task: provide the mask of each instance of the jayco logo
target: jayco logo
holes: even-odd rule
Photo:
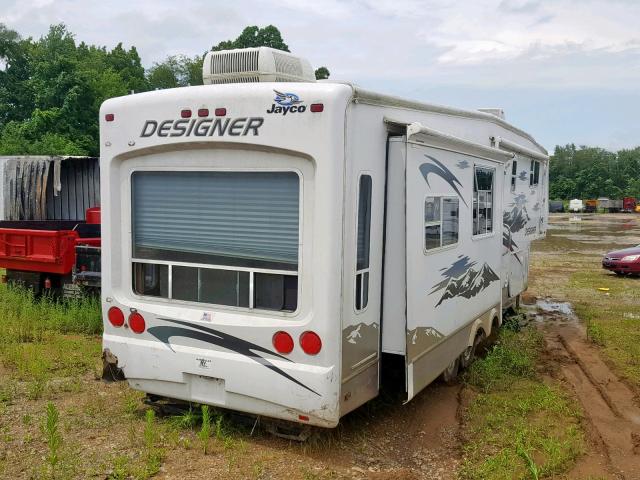
[[[288,113],[302,113],[307,110],[305,105],[301,105],[303,102],[298,95],[291,93],[284,93],[274,90],[275,94],[274,102],[271,107],[271,109],[266,111],[267,114],[280,114],[285,115]]]

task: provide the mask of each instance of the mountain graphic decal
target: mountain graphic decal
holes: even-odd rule
[[[528,214],[526,206],[527,202],[527,198],[524,194],[520,194],[514,197],[513,201],[510,205],[512,209],[503,213],[503,245],[508,251],[513,252],[519,248],[513,239],[513,234],[520,231],[525,228],[528,223],[531,219]],[[515,255],[516,260],[521,263],[522,263],[519,257]]]
[[[493,282],[499,280],[499,278],[493,269],[486,262],[479,267],[477,261],[471,261],[469,257],[461,255],[450,267],[441,270],[444,279],[433,287],[429,295],[443,291],[436,307],[449,299],[458,297],[467,298],[472,298],[485,289]]]
[[[503,225],[508,228],[511,233],[517,232],[523,229],[530,220],[526,207],[527,200],[525,195],[521,194],[514,197],[514,202],[509,205],[513,207],[510,211],[505,211],[503,215]]]

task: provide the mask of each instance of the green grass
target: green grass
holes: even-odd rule
[[[580,414],[559,388],[545,384],[536,374],[535,368],[539,353],[543,347],[541,334],[535,329],[525,329],[519,333],[503,329],[496,345],[485,359],[475,362],[466,376],[466,382],[477,392],[465,413],[465,426],[464,457],[460,477],[467,479],[534,479],[549,477],[567,471],[584,449],[584,440],[580,425]]]
[[[62,443],[62,437],[59,426],[59,412],[53,403],[49,402],[46,409],[46,419],[43,428],[48,449],[46,460],[50,469],[50,476],[55,479],[56,473],[56,468],[60,459],[60,450]]]
[[[572,290],[571,296],[575,298],[574,305],[577,316],[586,323],[588,335],[591,341],[602,348],[605,355],[620,374],[640,389],[640,278],[621,278],[602,272],[574,272],[570,278],[569,284]],[[598,287],[610,288],[608,292],[599,292]]]
[[[5,284],[0,284],[0,326],[4,335],[3,340],[7,341],[24,342],[42,341],[48,332],[95,335],[102,332],[102,324],[99,298],[87,297],[58,301],[46,296],[35,299],[31,291],[27,289],[15,287],[10,287]]]
[[[207,454],[210,436],[211,436],[211,421],[209,407],[210,406],[204,405],[201,407],[202,415],[202,423],[201,428],[197,435],[202,445],[203,454]]]
[[[12,377],[28,382],[26,389],[28,398],[36,400],[41,397],[51,377],[71,377],[83,374],[96,367],[100,357],[100,343],[97,335],[101,332],[102,326],[99,299],[89,298],[57,302],[48,297],[34,298],[31,291],[0,284],[0,361],[10,374],[0,379],[0,392],[6,392]]]
[[[535,364],[538,350],[543,349],[542,338],[535,330],[527,329],[519,333],[504,328],[501,333],[497,344],[486,358],[473,364],[467,374],[467,382],[487,393],[501,389],[506,389],[519,379],[535,377]]]

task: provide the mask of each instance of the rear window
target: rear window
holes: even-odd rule
[[[295,172],[195,172],[139,171],[132,175],[133,287],[137,294],[192,302],[217,304],[237,307],[284,311],[296,311],[298,295],[299,215],[300,180]]]

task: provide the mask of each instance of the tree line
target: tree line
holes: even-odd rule
[[[0,23],[0,155],[97,155],[99,151],[98,132],[98,114],[101,103],[109,98],[137,92],[202,84],[202,61],[206,52],[196,56],[173,55],[145,70],[136,47],[126,47],[121,43],[110,49],[77,41],[64,24],[51,26],[47,34],[38,39],[24,38],[17,32]],[[550,199],[560,199],[634,196],[640,198],[640,148],[610,152],[600,148],[567,146],[556,146],[550,165]],[[219,50],[264,46],[290,51],[277,27],[270,25],[263,28],[247,26],[236,39],[220,41],[210,49]],[[315,76],[321,80],[329,77],[329,69],[320,66]]]
[[[0,155],[98,155],[99,149],[98,113],[101,103],[109,98],[153,90],[202,84],[202,62],[206,52],[194,57],[183,55],[170,56],[146,70],[135,47],[125,48],[121,42],[112,49],[76,41],[73,34],[62,24],[51,26],[47,34],[37,40],[22,37],[19,33],[0,23]],[[236,39],[226,40],[212,46],[210,50],[219,50],[265,46],[289,52],[277,27],[270,25],[263,28],[252,26],[246,27]],[[329,69],[321,66],[316,72],[316,77],[322,79],[329,78]]]
[[[627,196],[640,198],[640,147],[611,152],[601,148],[591,147],[579,147],[572,144],[564,146],[557,146],[550,160],[549,179],[549,195],[550,199],[566,200],[571,199],[595,199],[601,197],[620,199]]]

